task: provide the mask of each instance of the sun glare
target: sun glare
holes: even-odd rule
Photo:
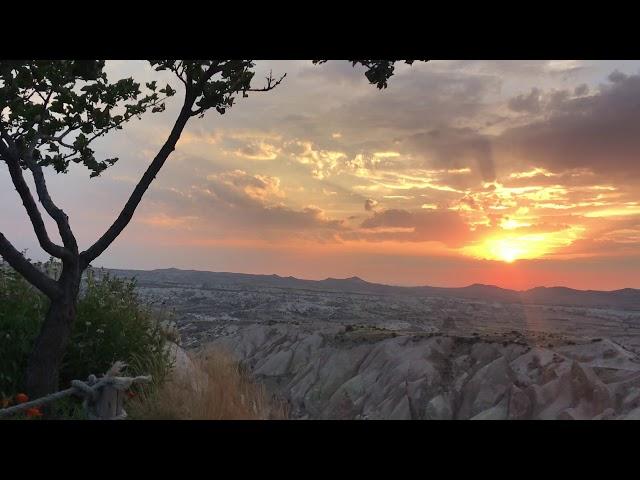
[[[522,252],[521,250],[514,246],[507,240],[504,240],[497,242],[496,251],[496,255],[502,260],[508,263],[511,263],[518,259]]]
[[[512,263],[518,260],[540,258],[550,253],[556,253],[563,248],[573,243],[585,229],[579,226],[573,226],[566,229],[550,232],[519,234],[513,230],[506,230],[501,233],[487,237],[475,244],[462,248],[461,253],[478,259],[495,260]]]
[[[487,239],[477,250],[477,255],[487,259],[503,261],[507,263],[512,263],[517,260],[523,258],[533,258],[545,252],[540,252],[539,245],[535,249],[536,246],[521,237],[510,238],[495,238]]]

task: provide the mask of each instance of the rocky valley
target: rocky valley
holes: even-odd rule
[[[185,349],[221,348],[229,351],[276,395],[288,403],[292,418],[310,419],[640,419],[640,291],[628,289],[611,292],[588,292],[559,288],[516,292],[479,284],[455,290],[430,287],[396,287],[369,283],[357,278],[314,281],[284,277],[170,270],[149,271],[109,270],[109,274],[137,279],[140,297],[154,308],[171,313]]]

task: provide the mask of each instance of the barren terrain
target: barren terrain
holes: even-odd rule
[[[293,418],[383,419],[562,419],[640,418],[640,291],[628,289],[612,292],[583,292],[567,289],[535,289],[524,293],[477,285],[462,289],[408,288],[371,284],[357,278],[316,282],[281,277],[182,271],[173,269],[148,272],[110,271],[118,276],[137,277],[140,297],[154,307],[171,310],[185,348],[201,349],[213,346],[227,348],[261,380],[289,403]]]

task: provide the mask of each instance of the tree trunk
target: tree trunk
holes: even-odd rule
[[[58,390],[60,370],[65,353],[71,337],[72,327],[76,317],[78,291],[79,293],[80,274],[77,268],[70,272],[68,268],[64,268],[59,284],[63,287],[63,294],[59,297],[52,300],[39,334],[36,340],[28,362],[25,379],[26,391],[32,399],[40,397]]]

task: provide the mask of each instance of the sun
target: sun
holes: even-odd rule
[[[501,261],[507,263],[513,263],[518,260],[536,258],[541,256],[545,253],[546,247],[542,242],[535,242],[530,238],[524,237],[510,236],[508,237],[497,237],[487,238],[481,243],[463,249],[464,253],[479,258]]]
[[[518,260],[529,260],[541,258],[551,253],[559,252],[562,248],[572,244],[581,234],[585,228],[581,226],[573,226],[565,229],[549,232],[527,233],[519,233],[520,228],[504,231],[488,236],[462,248],[460,252],[464,255],[473,257],[477,259],[494,260],[512,264]]]
[[[497,242],[495,249],[495,256],[503,261],[507,263],[512,263],[520,257],[523,253],[523,251],[510,243],[508,240],[502,240]]]
[[[529,242],[518,237],[493,237],[491,238],[486,238],[482,243],[467,247],[463,251],[468,254],[477,258],[481,258],[501,261],[507,263],[512,263],[520,259],[537,257],[540,253],[536,247]]]

